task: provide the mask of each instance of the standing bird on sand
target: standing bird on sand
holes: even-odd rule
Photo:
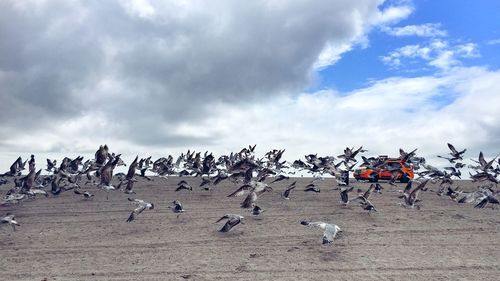
[[[324,230],[322,242],[322,244],[332,244],[338,232],[342,232],[342,231],[337,225],[333,224],[329,224],[321,221],[315,222],[301,221],[301,224],[307,226],[319,227],[319,228]]]
[[[5,217],[0,218],[0,224],[7,224],[11,225],[14,231],[16,231],[16,230],[15,226],[20,226],[20,224],[15,220],[15,216],[13,214],[9,213],[7,213]]]
[[[243,216],[235,214],[226,214],[218,220],[215,222],[217,223],[225,219],[227,219],[226,223],[224,225],[219,231],[220,232],[229,232],[232,228],[241,223],[244,224],[243,220],[244,218]]]
[[[173,211],[173,212],[177,214],[177,218],[179,218],[180,214],[185,212],[185,211],[182,206],[181,202],[177,200],[175,200],[171,203],[173,204],[167,207]]]
[[[134,202],[137,206],[137,208],[132,211],[126,222],[130,222],[134,220],[136,216],[143,212],[144,210],[149,209],[154,209],[154,204],[140,199],[136,199],[128,198],[128,201]]]

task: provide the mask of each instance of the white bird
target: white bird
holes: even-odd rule
[[[229,232],[232,228],[241,223],[244,224],[243,220],[244,218],[243,216],[235,214],[226,214],[217,221],[215,222],[217,223],[225,219],[227,219],[226,223],[224,225],[219,231],[220,232]]]
[[[8,195],[1,201],[0,205],[13,204],[17,203],[22,200],[26,198],[26,195],[24,194],[15,193],[13,194]]]
[[[0,223],[3,224],[7,224],[11,225],[14,231],[16,231],[15,226],[20,226],[20,224],[15,220],[15,216],[13,214],[9,213],[7,213],[5,217],[0,218]]]
[[[154,209],[154,204],[140,199],[136,199],[128,198],[129,201],[134,202],[137,206],[137,208],[132,211],[128,219],[127,218],[127,222],[130,222],[134,220],[137,215],[141,213],[146,209]]]
[[[315,222],[301,221],[302,225],[318,227],[324,230],[322,243],[325,244],[331,244],[336,236],[338,232],[342,232],[342,231],[337,225],[333,224],[329,224],[324,222],[319,222],[321,221]]]

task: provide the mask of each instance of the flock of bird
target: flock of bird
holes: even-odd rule
[[[127,198],[135,207],[125,221],[129,223],[137,219],[140,214],[155,207],[154,203],[135,198],[134,184],[139,177],[149,180],[153,180],[152,174],[157,177],[199,177],[201,181],[199,187],[207,192],[224,181],[230,181],[240,187],[226,196],[231,197],[245,196],[239,205],[243,209],[248,209],[253,216],[258,216],[264,211],[257,203],[260,197],[273,190],[272,184],[282,181],[290,181],[290,177],[298,172],[312,174],[311,181],[303,188],[304,192],[321,193],[317,184],[325,175],[334,177],[339,185],[333,189],[339,190],[340,206],[346,206],[352,202],[358,205],[369,213],[378,212],[370,194],[381,193],[384,188],[380,182],[373,182],[367,190],[357,189],[355,196],[350,196],[350,192],[355,192],[355,187],[349,184],[348,175],[357,166],[375,171],[388,170],[392,176],[388,183],[395,186],[395,181],[403,175],[401,168],[389,168],[382,157],[366,157],[361,155],[368,151],[362,148],[346,148],[342,155],[321,157],[316,154],[305,155],[303,160],[299,159],[292,162],[282,160],[285,149],[268,151],[261,159],[255,155],[255,145],[244,148],[238,152],[216,158],[213,154],[208,152],[202,153],[189,150],[176,158],[170,155],[153,161],[150,157],[140,159],[136,157],[128,166],[128,172],[113,174],[114,169],[119,166],[127,166],[121,158],[120,154],[111,153],[107,145],[101,145],[95,154],[95,158],[84,161],[84,157],[64,158],[58,166],[56,160],[47,159],[46,173],[42,174],[42,169],[36,170],[35,155],[24,161],[20,157],[15,160],[8,171],[0,175],[0,185],[12,185],[1,200],[0,205],[14,204],[41,196],[58,196],[63,192],[71,191],[85,200],[91,200],[95,195],[91,193],[90,186],[95,186],[106,193],[106,200],[113,192],[122,191],[131,196]],[[474,165],[467,165],[462,162],[466,149],[458,150],[451,144],[447,144],[450,151],[447,155],[437,157],[447,160],[450,165],[440,169],[426,163],[425,158],[416,156],[417,149],[409,152],[399,149],[399,158],[402,162],[410,164],[416,172],[416,179],[410,179],[401,193],[401,207],[421,209],[419,194],[430,189],[426,186],[428,182],[438,183],[439,189],[430,191],[460,203],[473,203],[475,208],[483,208],[489,205],[498,206],[497,178],[500,173],[500,160],[496,157],[487,161],[481,151],[477,160],[473,159]],[[323,229],[323,244],[332,244],[338,232],[342,232],[339,226],[330,223],[302,220],[300,224]],[[473,171],[470,175],[471,180],[479,183],[476,191],[465,191],[454,185],[454,179],[461,178],[461,169],[466,167]],[[244,216],[237,214],[224,214],[216,222],[226,221],[219,231],[226,233],[245,220]],[[11,225],[14,231],[19,224],[13,215],[9,213],[0,218],[0,224]],[[186,211],[180,201],[175,200],[167,207],[178,217]],[[292,181],[281,193],[282,200],[290,200],[292,192],[297,188],[297,181]],[[193,191],[194,187],[184,180],[180,178],[175,191]],[[27,175],[23,173],[28,163]],[[356,159],[360,154],[361,160]]]

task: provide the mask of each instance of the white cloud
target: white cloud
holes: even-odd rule
[[[414,12],[413,6],[409,4],[404,4],[397,6],[390,6],[381,11],[377,13],[373,21],[374,25],[392,24],[396,23],[407,17]]]
[[[455,66],[459,66],[461,63],[460,59],[467,58],[478,57],[479,53],[477,45],[473,43],[450,45],[448,41],[440,40],[436,39],[425,45],[409,45],[399,48],[385,56],[381,57],[382,62],[392,67],[398,68],[404,66],[403,60],[412,59],[420,61],[421,60],[432,66],[442,70],[447,70]]]
[[[442,37],[447,36],[447,31],[440,29],[442,24],[436,23],[426,23],[428,24],[416,25],[409,25],[401,27],[382,27],[382,30],[390,35],[399,37],[406,36],[430,37]]]
[[[487,44],[491,45],[495,45],[500,44],[500,38],[496,38],[498,39],[493,39],[488,41]]]

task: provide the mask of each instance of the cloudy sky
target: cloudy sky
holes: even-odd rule
[[[446,142],[452,142],[458,148],[469,148],[467,157],[476,157],[480,150],[491,156],[500,151],[500,1],[385,1],[381,0],[277,1],[166,1],[130,0],[116,1],[0,0],[0,140],[1,168],[5,170],[18,155],[26,157],[31,153],[49,157],[60,155],[91,155],[100,144],[107,143],[113,151],[130,156],[163,156],[191,149],[226,153],[254,143],[261,153],[274,148],[286,148],[285,159],[294,160],[309,152],[336,156],[347,146],[365,145],[371,155],[384,154],[395,155],[399,147],[418,150],[422,156],[430,157],[447,152]]]

